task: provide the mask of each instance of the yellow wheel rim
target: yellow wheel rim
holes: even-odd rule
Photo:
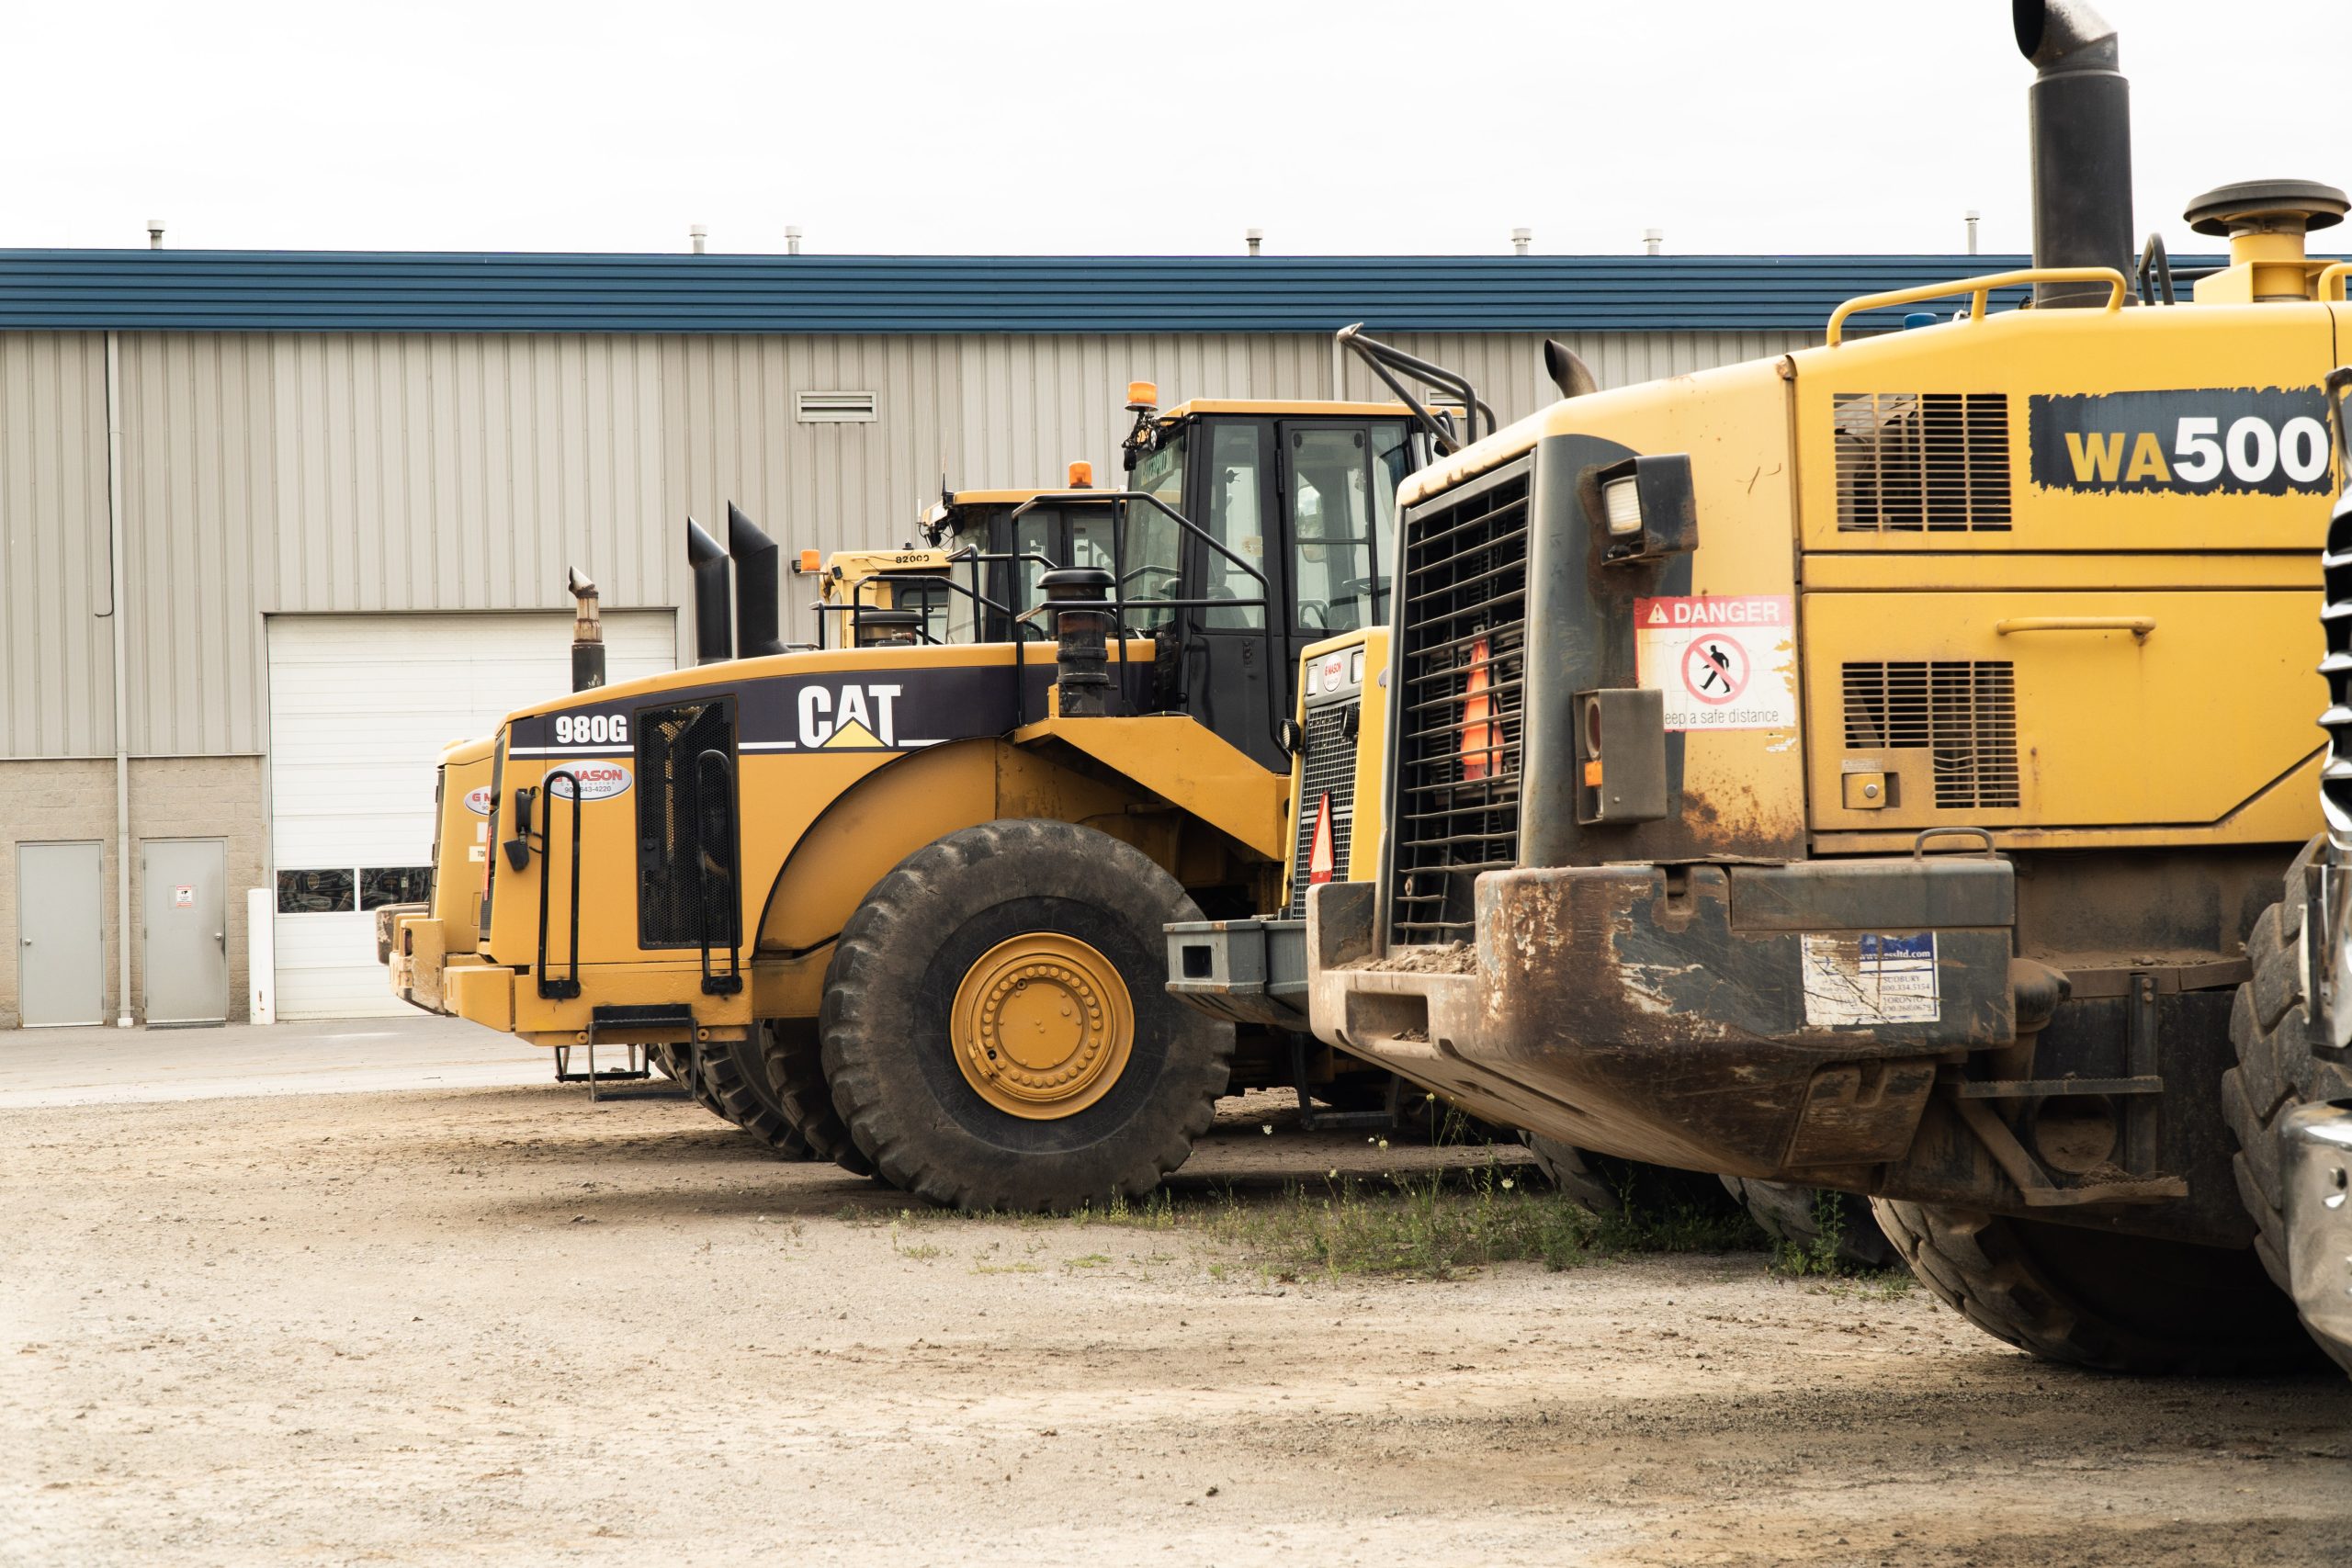
[[[949,1021],[950,1042],[957,1066],[976,1093],[998,1110],[1026,1119],[1047,1120],[1074,1115],[1100,1100],[1116,1083],[1130,1059],[1134,1040],[1134,1011],[1126,987],[1114,965],[1087,942],[1057,932],[1036,931],[994,945],[974,964],[957,988]]]

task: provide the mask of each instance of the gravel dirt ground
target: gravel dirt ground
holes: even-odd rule
[[[605,1102],[552,1086],[230,1095],[0,1105],[7,1230],[0,1250],[0,1560],[19,1563],[876,1562],[2098,1564],[2345,1562],[2352,1549],[2352,1387],[2340,1381],[2142,1382],[2071,1372],[2010,1353],[1913,1291],[1775,1279],[1761,1253],[1607,1258],[1560,1272],[1510,1263],[1442,1281],[1361,1276],[1286,1278],[1205,1231],[899,1214],[896,1195],[826,1167],[778,1165],[690,1103]],[[1284,1176],[1383,1168],[1360,1134],[1261,1134],[1256,1112],[1226,1121],[1176,1182],[1179,1205],[1278,1203]]]

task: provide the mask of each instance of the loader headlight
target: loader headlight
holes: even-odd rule
[[[1601,563],[1613,565],[1693,552],[1699,545],[1692,469],[1689,455],[1675,453],[1639,456],[1583,470],[1578,486]]]
[[[1624,537],[1638,535],[1642,528],[1642,512],[1638,483],[1632,475],[1608,482],[1601,489],[1607,532],[1613,537]]]

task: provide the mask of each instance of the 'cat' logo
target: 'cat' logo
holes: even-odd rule
[[[803,687],[797,694],[798,740],[803,749],[896,750],[894,703],[903,690],[899,684],[845,684],[835,688],[814,684]]]

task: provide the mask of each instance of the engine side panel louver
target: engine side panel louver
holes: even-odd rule
[[[1842,532],[2007,531],[2012,525],[2008,403],[2005,394],[1878,392],[1838,394],[1833,398],[1838,527]]]
[[[1935,807],[1939,809],[2016,807],[2019,803],[2014,664],[2007,661],[1889,661],[1842,665],[1845,744],[1851,750],[1924,749],[1931,753]]]
[[[1475,880],[1481,872],[1515,864],[1519,847],[1530,479],[1525,465],[1457,501],[1433,502],[1410,513],[1404,526],[1401,685],[1396,700],[1397,754],[1390,917],[1391,941],[1398,944],[1448,944],[1471,939]]]
[[[641,712],[636,721],[639,943],[644,949],[736,944],[741,941],[733,878],[734,802],[729,785],[734,738],[732,704],[723,699]],[[729,769],[703,764],[701,757],[714,750],[729,761]]]
[[[1288,908],[1289,919],[1304,919],[1317,824],[1323,802],[1328,798],[1330,814],[1335,875],[1343,877],[1349,863],[1358,755],[1358,739],[1346,734],[1345,716],[1351,705],[1332,704],[1308,709],[1306,724],[1306,750]]]

